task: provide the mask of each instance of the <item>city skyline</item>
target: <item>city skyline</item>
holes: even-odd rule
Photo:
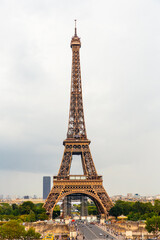
[[[62,142],[66,138],[69,113],[69,104],[71,69],[71,57],[70,40],[74,33],[74,19],[77,19],[78,35],[81,39],[82,45],[80,52],[81,56],[81,67],[85,120],[88,138],[92,141],[90,146],[93,158],[98,174],[103,175],[104,185],[109,195],[125,194],[132,192],[142,195],[159,195],[158,183],[160,179],[159,175],[160,163],[159,143],[160,139],[160,115],[159,111],[160,99],[159,92],[160,84],[159,80],[160,74],[159,64],[160,56],[160,48],[159,44],[160,34],[159,28],[160,18],[159,14],[160,6],[159,1],[117,1],[112,2],[106,1],[71,1],[67,2],[63,0],[59,3],[52,1],[10,1],[0,3],[1,32],[0,45],[0,63],[1,67],[0,74],[1,90],[0,123],[0,194],[7,195],[42,195],[42,182],[43,176],[52,176],[57,174],[64,149]],[[75,160],[72,171],[76,172],[81,167],[79,161]]]
[[[160,198],[160,194],[152,195],[141,195],[138,193],[128,193],[125,195],[119,194],[110,196],[112,200],[116,201],[118,200],[127,201],[129,200],[130,202],[133,198],[134,201],[144,201],[142,200],[150,201],[159,200]],[[19,195],[4,195],[0,194],[0,199],[2,202],[8,200],[8,201],[13,200],[22,200],[27,201],[27,199],[32,200],[37,202],[38,200],[45,201],[45,199],[43,199],[43,196],[31,195],[23,195],[25,196]],[[43,195],[43,193],[41,194]]]

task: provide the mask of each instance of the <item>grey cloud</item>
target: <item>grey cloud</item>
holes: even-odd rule
[[[81,57],[82,83],[83,91],[85,116],[88,138],[92,140],[91,147],[92,154],[98,172],[104,174],[104,184],[109,187],[109,194],[124,193],[130,190],[144,194],[143,187],[138,185],[141,178],[147,182],[149,173],[152,181],[148,184],[148,194],[158,193],[159,189],[157,183],[159,179],[157,172],[160,166],[159,160],[160,156],[159,150],[160,132],[159,122],[160,118],[160,98],[159,94],[160,84],[160,70],[159,66],[160,58],[160,34],[159,30],[160,18],[159,14],[160,6],[158,1],[146,1],[142,0],[130,1],[125,0],[121,1],[66,1],[13,1],[1,1],[0,16],[0,26],[1,30],[0,45],[0,158],[1,173],[0,182],[5,178],[5,174],[12,172],[12,178],[15,173],[15,185],[24,173],[34,179],[34,172],[37,177],[36,187],[32,187],[31,192],[36,189],[40,195],[41,186],[37,184],[41,174],[57,174],[63,153],[62,141],[66,138],[68,119],[71,70],[71,57],[70,41],[74,31],[74,19],[78,18],[78,34],[82,40]],[[126,175],[128,179],[128,185],[123,183]],[[24,191],[18,184],[20,190],[20,194]],[[131,173],[137,171],[137,177]],[[26,179],[22,184],[27,184]],[[16,175],[19,171],[19,179]],[[152,172],[148,171],[152,168]],[[4,191],[4,187],[0,187]]]

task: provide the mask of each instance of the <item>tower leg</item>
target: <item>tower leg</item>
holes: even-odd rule
[[[87,203],[87,196],[86,196],[82,194],[81,197],[81,216],[88,216],[88,212]]]
[[[67,197],[67,215],[70,216],[71,216],[71,196],[69,194]]]
[[[68,216],[71,216],[71,196],[66,196],[63,201],[63,212],[64,218]]]
[[[67,214],[67,197],[65,197],[63,201],[63,217],[66,218]]]

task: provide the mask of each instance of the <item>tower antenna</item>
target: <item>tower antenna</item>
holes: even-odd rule
[[[75,36],[77,36],[77,28],[76,23],[77,25],[77,20],[75,18],[74,22],[75,20]]]

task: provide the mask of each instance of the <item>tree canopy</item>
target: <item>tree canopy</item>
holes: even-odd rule
[[[157,238],[160,234],[159,231],[160,233],[160,216],[153,216],[152,218],[148,218],[146,222],[146,227],[147,231],[151,233],[151,232],[156,235]]]
[[[31,228],[27,231],[26,231],[24,226],[17,221],[16,220],[12,220],[10,221],[9,221],[0,226],[0,239],[27,239],[39,239],[41,235],[38,233],[32,228]]]
[[[8,221],[9,220],[15,220],[19,219],[25,222],[33,222],[39,220],[47,220],[48,218],[46,211],[43,207],[43,203],[34,204],[34,203],[30,201],[27,201],[19,205],[18,204],[14,204],[10,205],[7,203],[1,203],[0,206],[0,220]]]
[[[128,217],[128,220],[132,220],[134,221],[141,220],[145,220],[148,218],[153,218],[151,217],[160,215],[160,201],[156,200],[153,206],[150,202],[144,203],[138,201],[136,202],[129,202],[118,200],[112,208],[110,209],[109,214],[113,216],[117,217],[121,215],[124,215]]]

